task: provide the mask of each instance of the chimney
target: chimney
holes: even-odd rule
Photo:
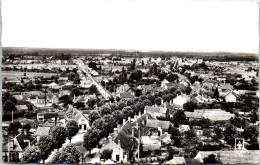
[[[146,120],[148,120],[148,115],[146,115]]]
[[[166,101],[164,104],[164,108],[166,108]]]
[[[118,134],[118,130],[119,129],[115,128],[113,129],[116,134]]]
[[[121,126],[119,125],[121,124],[117,124],[117,128],[119,132]]]
[[[108,141],[111,142],[112,142],[112,137],[110,136],[108,136]]]
[[[165,104],[164,103],[163,99],[161,99],[161,105]]]
[[[123,122],[123,126],[126,122],[126,119],[124,117]]]
[[[139,111],[138,116],[138,118],[141,117],[141,111]]]
[[[14,139],[11,139],[9,143],[10,145],[10,150],[13,150],[14,148]]]
[[[134,136],[134,127],[132,127],[132,136]]]
[[[121,147],[121,144],[119,139],[118,142],[119,147]]]
[[[25,144],[27,141],[29,148],[30,146],[30,140],[24,140]]]
[[[128,121],[131,122],[131,118],[132,117],[128,116]]]
[[[134,120],[137,120],[137,115],[134,115]]]
[[[28,134],[28,130],[27,129],[23,129],[23,134],[26,135]]]

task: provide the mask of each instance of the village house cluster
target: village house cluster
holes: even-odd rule
[[[124,56],[117,54],[104,54],[80,56],[75,54],[46,55],[36,54],[8,54],[3,56],[2,63],[3,146],[2,157],[4,162],[38,163],[97,164],[141,163],[148,164],[154,163],[175,164],[205,164],[210,163],[233,164],[259,163],[259,153],[258,130],[259,123],[258,114],[259,101],[258,72],[259,66],[257,61],[228,61],[170,56]]]

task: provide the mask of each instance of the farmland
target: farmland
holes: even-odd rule
[[[56,73],[50,73],[38,72],[40,73],[36,72],[27,72],[11,71],[2,71],[2,80],[9,81],[17,81],[21,80],[22,77],[28,77],[30,79],[36,77],[41,77],[39,76],[46,77],[50,77],[54,75],[60,75]],[[26,76],[24,76],[24,73],[26,73]]]

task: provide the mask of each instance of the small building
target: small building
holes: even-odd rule
[[[234,102],[232,103],[237,102],[237,98],[235,94],[232,92],[229,93],[229,94],[225,96],[225,101],[228,102]]]
[[[126,92],[130,89],[130,86],[127,84],[122,84],[124,85],[120,85],[116,90],[117,95],[118,94]]]
[[[116,143],[113,141],[111,136],[109,136],[108,139],[108,143],[103,145],[100,150],[100,154],[105,150],[112,150],[111,160],[116,162],[121,163],[127,160],[127,156],[125,151],[124,150],[121,146],[121,143],[119,139],[117,143]]]
[[[38,142],[40,138],[40,136],[47,135],[49,135],[50,131],[50,127],[38,127],[36,130],[35,134],[33,135],[36,137],[37,141]]]
[[[36,142],[34,138],[30,135],[29,135],[24,132],[22,132],[8,142],[7,143],[3,143],[3,152],[2,157],[3,155],[3,160],[7,162],[8,160],[9,155],[10,157],[11,162],[15,157],[19,159],[20,160],[22,159],[22,155],[25,150],[29,147],[34,146],[35,142]],[[11,153],[10,155],[8,154],[9,152]]]
[[[167,108],[163,107],[162,107],[146,106],[144,110],[144,113],[148,113],[149,114],[154,118],[156,119],[158,117],[166,117],[164,118],[168,117],[169,114]]]
[[[185,158],[183,157],[172,157],[174,158],[164,163],[167,164],[174,164],[178,165],[182,164],[186,164]]]

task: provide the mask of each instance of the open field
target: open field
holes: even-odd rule
[[[13,81],[22,79],[20,78],[25,76],[24,75],[25,72],[13,71],[2,71],[2,80]],[[59,75],[55,73],[48,73],[38,72],[40,73],[34,72],[26,72],[26,75],[25,77],[28,77],[29,79],[34,77],[41,76],[46,77],[50,77],[54,75]]]

